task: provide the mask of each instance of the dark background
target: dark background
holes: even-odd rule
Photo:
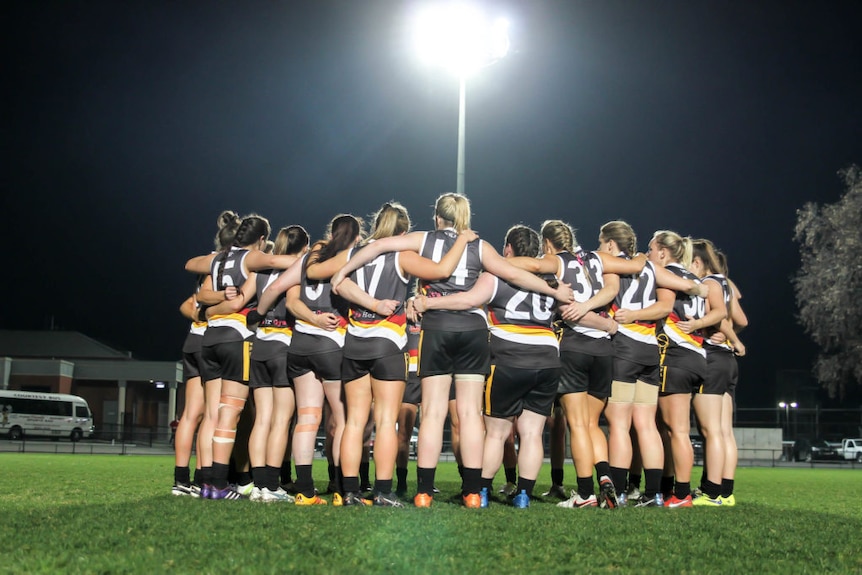
[[[145,359],[176,360],[188,325],[176,311],[195,285],[182,266],[188,257],[211,250],[217,214],[224,209],[267,215],[274,228],[299,222],[319,239],[332,216],[343,211],[365,216],[393,197],[408,206],[417,229],[429,229],[434,199],[455,187],[458,84],[447,72],[420,67],[409,48],[408,20],[416,2],[153,2],[6,2],[2,9],[4,51],[2,209],[6,242],[0,328],[77,330]],[[795,211],[807,201],[834,202],[843,190],[837,170],[862,160],[860,2],[515,2],[491,4],[511,22],[512,54],[468,82],[466,192],[473,204],[473,228],[499,249],[506,228],[518,222],[537,228],[545,218],[562,218],[575,226],[583,246],[594,249],[600,224],[620,217],[635,226],[642,250],[656,228],[711,239],[726,252],[752,325],[742,334],[750,355],[741,361],[740,405],[773,406],[781,370],[809,370],[816,351],[798,325],[791,281],[798,265],[798,250],[792,239]]]

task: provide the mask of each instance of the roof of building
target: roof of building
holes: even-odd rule
[[[107,359],[116,360],[121,359],[132,360],[131,353],[118,350],[78,332],[70,331],[4,330],[0,330],[0,357],[22,358],[57,359],[75,360],[80,359]]]

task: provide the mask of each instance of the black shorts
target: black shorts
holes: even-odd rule
[[[411,372],[408,377],[402,402],[414,405],[419,405],[421,402],[421,380],[415,374],[415,372]]]
[[[251,365],[251,371],[250,388],[254,389],[265,387],[290,387],[292,383],[288,375],[287,360],[287,354],[283,353],[269,359],[263,360],[252,360]]]
[[[610,396],[611,384],[613,377],[613,356],[596,356],[574,351],[560,351],[560,358],[561,365],[558,389],[558,394],[563,395],[574,393],[587,392],[591,395],[600,399],[605,399]]]
[[[182,360],[183,366],[183,373],[184,381],[197,377],[201,377],[202,373],[202,364],[203,366],[202,352],[200,350],[193,352],[184,352]]]
[[[463,332],[452,332],[437,330],[427,330],[423,329],[420,334],[418,373],[421,378],[439,375],[454,374],[475,374],[487,376],[490,371],[490,352],[489,333],[486,329]]]
[[[738,374],[738,366],[735,357],[731,351],[725,351],[713,351],[707,353],[707,375],[704,384],[698,393],[723,395],[725,393],[732,393],[730,390],[736,386]]]
[[[691,371],[671,365],[666,365],[661,367],[661,381],[659,393],[661,397],[676,394],[686,394],[690,395],[696,391],[703,383],[703,377]]]
[[[377,380],[388,381],[407,381],[409,356],[406,352],[373,359],[355,359],[343,358],[341,370],[342,381],[346,383],[368,375]]]
[[[735,354],[731,354],[731,357],[733,366],[733,370],[730,382],[728,387],[727,392],[731,397],[735,399],[735,392],[738,384],[739,376],[739,371],[737,359]]]
[[[341,381],[341,367],[343,356],[343,352],[340,350],[318,354],[305,356],[288,353],[288,375],[292,380],[309,372],[312,372],[320,379],[328,381]]]
[[[251,340],[224,342],[202,347],[203,368],[202,372],[205,382],[220,378],[226,380],[247,384],[250,376],[250,359],[252,344]]]
[[[659,385],[659,365],[645,365],[633,362],[622,358],[614,357],[613,364],[613,380],[625,383],[634,383],[639,380],[652,385]]]
[[[525,410],[549,417],[556,397],[559,374],[559,368],[531,369],[523,369],[498,365],[494,367],[486,383],[484,413],[489,416],[499,418],[506,418],[520,415]]]

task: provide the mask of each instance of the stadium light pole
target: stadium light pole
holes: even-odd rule
[[[778,407],[785,409],[785,424],[788,436],[789,436],[790,432],[790,410],[791,408],[795,409],[799,406],[797,402],[786,402],[782,401],[778,403]]]
[[[453,2],[429,5],[417,15],[415,39],[418,53],[425,62],[440,66],[456,74],[459,79],[459,101],[458,146],[456,180],[456,192],[465,196],[466,85],[468,77],[480,69],[496,62],[505,57],[509,49],[508,24],[503,18],[491,20],[476,6]]]

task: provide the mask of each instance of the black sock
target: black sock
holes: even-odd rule
[[[642,477],[641,474],[629,473],[628,478],[628,487],[638,488],[639,490]]]
[[[464,469],[463,465],[459,464],[458,465],[458,471],[459,475],[462,479],[463,482],[464,474]]]
[[[188,467],[175,467],[174,474],[174,480],[176,484],[182,484],[186,485],[190,483],[190,471]]]
[[[469,468],[463,467],[462,495],[479,493],[481,489],[481,468]]]
[[[359,492],[360,481],[358,476],[346,476],[342,478],[342,483],[344,487],[344,493],[351,493],[355,494]]]
[[[625,492],[626,483],[627,469],[618,467],[610,466],[610,476],[615,486],[615,490],[619,493]]]
[[[719,497],[721,493],[722,486],[718,484],[712,482],[707,479],[703,479],[701,483],[702,487],[701,488],[702,492],[711,499],[715,499]]]
[[[218,489],[225,489],[228,485],[229,465],[220,463],[213,462],[212,469],[212,486]]]
[[[665,499],[669,499],[674,493],[674,485],[675,481],[673,476],[662,476],[661,479],[660,488],[661,492]]]
[[[392,479],[384,480],[379,479],[375,479],[375,483],[374,492],[377,493],[387,495],[392,492]]]
[[[335,481],[336,466],[333,464],[329,464],[328,467],[328,474],[329,480],[330,482]]]
[[[609,463],[606,461],[598,461],[595,465],[596,472],[599,478],[606,476],[610,477],[611,473]]]
[[[427,468],[417,467],[417,489],[418,493],[422,493],[430,495],[433,495],[433,490],[436,471],[436,468]]]
[[[201,469],[195,469],[194,476],[194,484],[199,486],[203,484],[202,472]]]
[[[552,485],[556,485],[561,486],[563,485],[564,477],[564,468],[552,468],[551,471]]]
[[[340,466],[335,466],[335,478],[336,492],[343,492],[342,484],[343,486],[343,476],[342,471]]]
[[[408,470],[405,466],[396,468],[397,490],[400,491],[406,491],[407,485],[407,480]]]
[[[690,482],[676,482],[674,488],[674,494],[679,500],[683,499],[691,494],[690,486]]]
[[[206,467],[202,467],[200,471],[201,485],[212,485],[212,466],[208,466]]]
[[[295,488],[297,493],[301,493],[306,497],[312,497],[315,495],[314,490],[314,484],[312,474],[312,465],[295,465],[296,478],[295,483]]]
[[[517,492],[525,491],[528,496],[532,496],[536,481],[535,479],[526,479],[519,476],[517,484]]]
[[[246,485],[252,482],[252,474],[248,471],[242,471],[237,474],[237,485]]]
[[[577,491],[580,496],[584,499],[588,498],[595,493],[593,477],[592,475],[584,477],[577,477]]]
[[[493,483],[493,477],[489,478],[482,477],[480,482],[481,488],[486,489],[488,489],[489,494],[492,489]]]
[[[370,464],[366,461],[364,462],[360,462],[359,468],[359,472],[360,482],[361,486],[365,486],[370,484],[369,470]]]
[[[662,473],[663,473],[662,469],[644,469],[645,482],[644,495],[648,498],[654,498],[656,494],[660,492],[664,494],[664,490],[662,486],[662,480],[663,482]],[[671,487],[673,485],[671,477]]]
[[[517,467],[505,467],[504,470],[507,483],[515,484],[517,481]]]
[[[733,495],[734,487],[734,479],[723,478],[721,485],[721,496],[725,497],[725,498],[729,497]]]
[[[265,474],[264,479],[265,483],[261,486],[275,492],[279,486],[279,482],[280,468],[273,466],[265,466]],[[257,481],[254,482],[257,484]]]
[[[260,488],[266,486],[266,466],[260,467],[251,467],[251,473],[252,479],[256,487]]]

